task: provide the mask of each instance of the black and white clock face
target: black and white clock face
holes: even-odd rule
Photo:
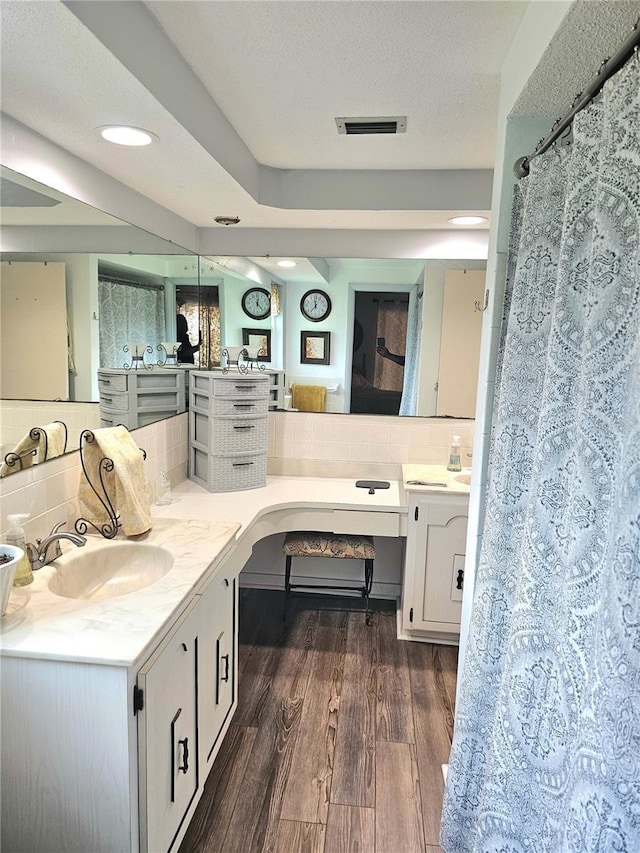
[[[312,322],[318,322],[328,317],[331,311],[331,301],[329,296],[322,290],[313,289],[306,292],[301,299],[300,306],[301,313]]]
[[[257,287],[249,289],[245,292],[242,298],[242,307],[245,313],[254,320],[261,320],[265,318],[269,315],[271,306],[270,303],[270,294],[266,289]]]

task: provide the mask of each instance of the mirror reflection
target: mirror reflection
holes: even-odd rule
[[[482,261],[383,259],[267,258],[210,257],[201,259],[201,294],[215,284],[220,301],[220,327],[223,346],[241,347],[249,334],[267,336],[270,355],[266,366],[273,371],[284,371],[284,390],[288,408],[341,413],[474,418],[486,264]],[[300,393],[302,397],[322,399],[321,408],[294,405],[295,389],[324,388],[324,394]],[[208,366],[219,364],[217,352],[211,352]],[[269,300],[267,314],[257,295]]]
[[[189,369],[225,367],[224,348],[243,348],[260,353],[252,366],[266,370],[272,378],[271,408],[339,413],[474,417],[484,286],[484,262],[406,259],[227,257],[197,257],[168,242],[3,167],[1,193],[3,212],[0,291],[1,457],[21,446],[21,465],[28,466],[77,447],[81,429],[122,422],[133,428],[184,410]],[[128,411],[129,385],[146,405]],[[33,427],[45,428],[37,440],[28,435]],[[66,441],[61,441],[56,424],[66,427]]]
[[[198,258],[183,249],[2,167],[2,243],[0,287],[1,476],[78,448],[80,430],[122,422],[133,428],[185,410],[185,393],[173,404],[166,389],[156,393],[152,386],[167,383],[170,370],[180,374],[179,388],[184,389],[187,369],[198,364]],[[125,374],[143,373],[151,387],[145,390],[144,411],[129,413],[130,388],[138,382]],[[105,386],[105,371],[113,371],[119,379]],[[178,324],[186,325],[182,347],[178,338]],[[111,392],[105,400],[105,387]]]

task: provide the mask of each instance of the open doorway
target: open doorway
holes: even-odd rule
[[[389,414],[397,415],[399,412],[403,386],[409,300],[409,291],[382,292],[357,291],[355,295],[352,378],[350,413]]]

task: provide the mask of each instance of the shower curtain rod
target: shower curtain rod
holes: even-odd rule
[[[603,62],[595,77],[588,85],[582,93],[577,96],[570,110],[564,117],[557,120],[546,137],[540,141],[532,153],[517,160],[514,165],[514,173],[518,180],[529,175],[529,165],[531,160],[548,150],[551,146],[571,125],[576,114],[588,106],[601,90],[605,82],[618,71],[622,68],[640,46],[640,19],[638,19],[630,34],[613,56]]]

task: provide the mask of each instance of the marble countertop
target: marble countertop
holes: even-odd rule
[[[463,468],[461,472],[452,472],[447,470],[446,466],[442,465],[412,464],[402,464],[404,490],[414,492],[423,492],[447,494],[470,494],[471,468]]]
[[[357,488],[354,479],[270,476],[264,488],[228,493],[210,493],[188,479],[173,489],[171,504],[165,507],[153,506],[154,528],[136,540],[163,547],[174,555],[174,565],[164,577],[144,589],[114,598],[96,601],[68,599],[51,593],[48,583],[56,569],[54,563],[35,573],[34,582],[24,590],[14,590],[12,596],[30,595],[27,605],[2,618],[0,625],[0,654],[4,655],[127,666],[140,664],[197,591],[198,583],[211,565],[222,560],[261,517],[278,510],[318,509],[372,511],[407,515],[407,490],[468,493],[469,486],[457,480],[442,466],[404,465],[402,481],[389,480],[389,488],[369,494],[367,489]],[[405,483],[412,479],[446,482],[448,487],[415,487]],[[84,548],[108,547],[109,542],[93,534]],[[63,555],[77,549],[70,542],[62,541]],[[129,541],[120,534],[115,541]]]
[[[284,476],[267,476],[267,487],[236,492],[210,493],[190,480],[185,481],[172,490],[172,504],[165,507],[153,507],[154,515],[181,518],[199,517],[206,519],[232,518],[240,523],[237,535],[239,540],[252,524],[265,514],[282,509],[312,509],[373,510],[381,512],[407,513],[407,504],[402,485],[399,481],[390,480],[388,489],[376,490],[375,495],[369,495],[367,489],[355,487],[355,479]]]
[[[31,596],[25,606],[0,620],[0,655],[127,666],[142,662],[194,593],[198,583],[210,566],[232,550],[238,523],[233,521],[184,520],[165,518],[154,520],[154,527],[149,533],[128,540],[120,534],[114,542],[135,541],[163,547],[174,556],[174,564],[165,576],[148,587],[114,598],[94,601],[63,598],[51,592],[48,585],[56,570],[55,562],[34,573],[34,582],[27,587],[11,591],[14,598]],[[98,535],[91,535],[82,550],[109,546],[109,542]],[[67,554],[78,549],[64,539],[61,544],[63,550],[62,563]]]

